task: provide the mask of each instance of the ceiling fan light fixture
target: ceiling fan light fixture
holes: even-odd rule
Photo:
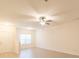
[[[40,22],[41,25],[45,25],[45,22]]]
[[[41,25],[45,25],[45,22],[46,18],[42,16],[42,17],[39,18],[40,22]]]
[[[49,25],[51,25],[49,24],[53,21],[52,20],[48,20],[46,17],[42,16],[38,19],[40,20],[40,24],[43,25],[47,25],[45,24]]]

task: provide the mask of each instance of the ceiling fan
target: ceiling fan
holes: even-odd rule
[[[44,24],[49,25],[53,22],[53,21],[49,19],[46,19],[46,17],[42,16],[39,18],[41,26],[42,25],[46,25]]]
[[[38,23],[42,25],[42,26],[46,25],[50,25],[53,21],[53,17],[52,17],[49,15],[43,14],[39,14],[34,10],[35,11],[33,15],[32,13],[30,14],[29,14],[25,15],[27,14],[23,15],[21,13],[19,17],[21,17],[26,18],[30,20]],[[46,2],[48,2],[48,0],[43,0]]]

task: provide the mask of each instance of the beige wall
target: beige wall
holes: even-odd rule
[[[2,21],[0,23],[0,53],[10,52],[14,52],[15,51],[15,47],[14,43],[16,39],[16,26],[12,23],[10,23]]]
[[[0,21],[0,53],[13,52],[18,54],[20,50],[19,34],[22,33],[26,33],[27,35],[27,33],[32,35],[32,44],[31,45],[27,45],[27,47],[32,46],[30,47],[35,47],[35,31],[33,30],[30,31],[23,28],[18,29],[14,23],[4,21]]]
[[[36,40],[37,44],[36,42],[37,47],[44,48],[45,49],[54,50],[62,52],[69,53],[75,55],[79,55],[79,20],[75,20],[77,21],[74,21],[67,23],[52,27],[53,28],[47,29],[38,30],[36,34],[37,35],[36,37],[37,39]]]

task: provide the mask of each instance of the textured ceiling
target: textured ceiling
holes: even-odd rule
[[[55,25],[63,23],[74,20],[77,20],[79,17],[79,0],[48,0],[48,2],[46,2],[43,0],[0,0],[0,20],[4,20],[2,19],[6,20],[13,21],[23,25],[28,26],[39,27],[40,26],[38,22],[37,21],[37,17],[41,15],[45,15],[46,17],[46,15],[51,16],[53,21],[55,22],[51,24]]]

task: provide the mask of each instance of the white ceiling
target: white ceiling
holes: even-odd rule
[[[77,20],[79,17],[79,0],[48,0],[48,2],[46,2],[43,0],[0,0],[0,20],[8,20],[13,22],[13,21],[18,23],[22,25],[35,27],[39,27],[40,26],[38,22],[37,23],[37,18],[35,18],[41,15],[47,15],[52,17],[54,22],[55,23],[51,23],[55,25],[56,23],[56,25],[59,24],[70,21],[75,20]]]

